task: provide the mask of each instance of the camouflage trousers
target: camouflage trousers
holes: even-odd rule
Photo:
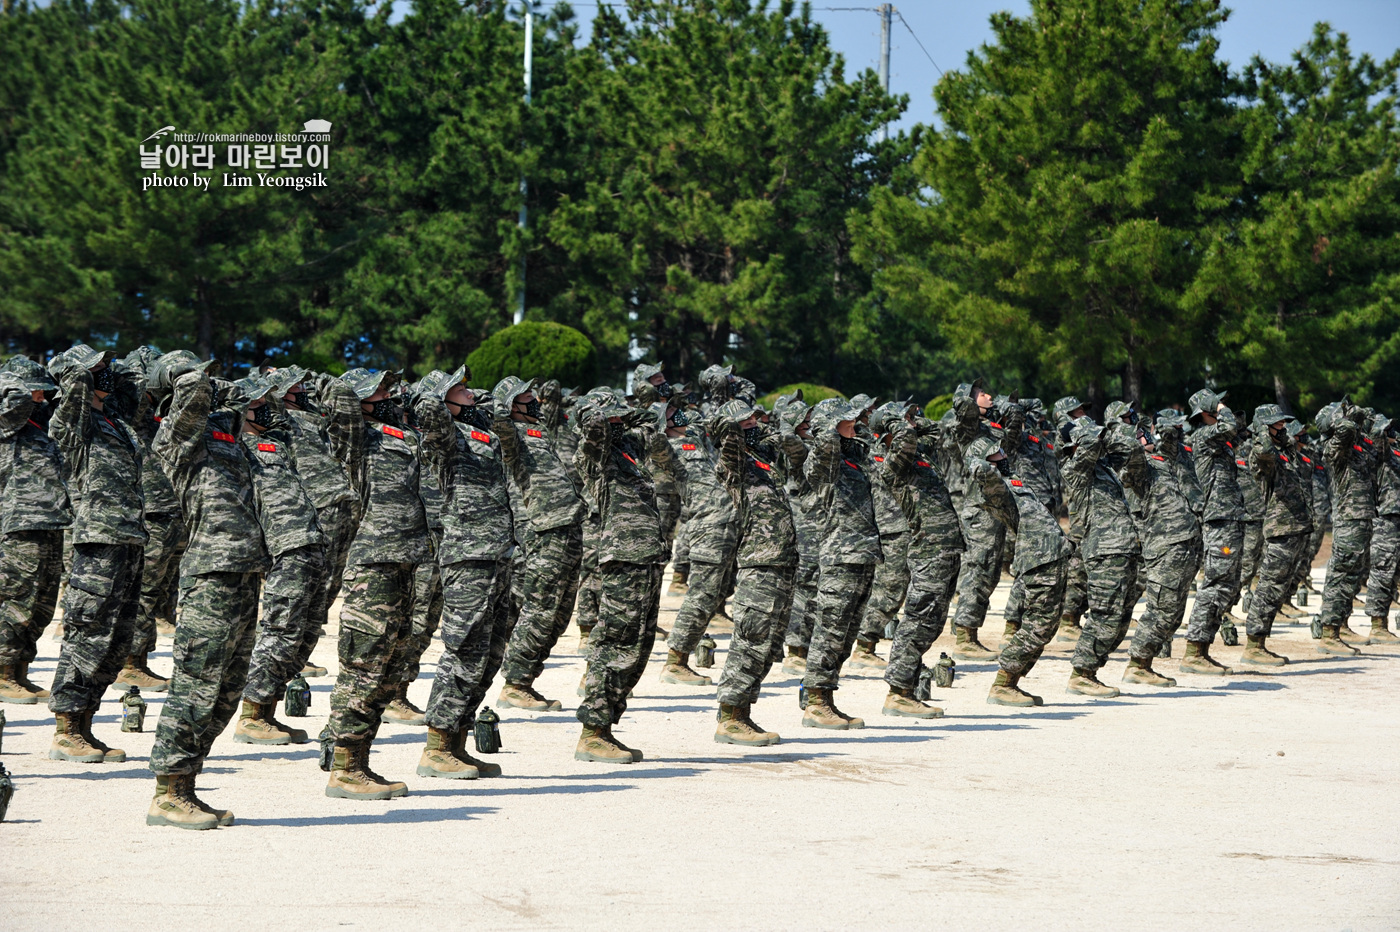
[[[499,669],[506,649],[509,594],[512,565],[508,558],[498,561],[461,561],[441,568],[443,611],[441,629],[443,652],[438,662],[426,711],[427,725],[451,732],[471,728],[492,680]]]
[[[1258,575],[1264,547],[1264,540],[1262,532],[1262,521],[1245,521],[1243,547],[1241,557],[1241,567],[1240,582],[1226,610],[1243,596],[1245,600],[1244,608],[1248,608],[1248,602],[1252,598],[1251,591]]]
[[[341,610],[338,646],[339,672],[330,699],[331,710],[326,733],[342,745],[373,739],[378,730],[381,713],[394,696],[400,681],[390,676],[411,632],[416,564],[408,563],[347,564],[343,582],[344,601]]]
[[[692,558],[688,583],[688,588],[667,640],[668,648],[686,654],[693,652],[713,615],[723,606],[731,578],[729,573],[734,561],[734,554],[732,550],[723,563],[716,563]]]
[[[1256,588],[1248,614],[1246,632],[1249,637],[1266,637],[1271,634],[1273,622],[1280,607],[1290,594],[1299,555],[1306,546],[1308,534],[1298,534],[1266,538]]]
[[[1099,556],[1084,560],[1088,583],[1088,613],[1071,663],[1074,669],[1096,672],[1106,664],[1112,652],[1120,646],[1129,628],[1135,598],[1140,559],[1137,554],[1118,553]]]
[[[794,581],[793,598],[784,640],[788,647],[807,649],[810,645],[815,618],[816,596],[819,574],[819,569],[815,554],[809,557],[804,555],[800,558]]]
[[[1203,575],[1197,589],[1196,599],[1190,618],[1186,639],[1192,643],[1210,644],[1218,632],[1223,614],[1232,607],[1235,596],[1238,592],[1244,535],[1244,524],[1238,520],[1206,521],[1202,529],[1203,551]]]
[[[876,564],[828,564],[821,567],[817,594],[814,627],[803,684],[809,688],[837,689],[842,666],[851,653],[876,572]]]
[[[144,561],[138,609],[130,642],[125,654],[143,656],[155,650],[157,642],[157,618],[164,617],[174,622],[171,594],[177,588],[180,559],[188,536],[182,516],[177,514],[145,514],[144,520],[149,537],[144,548]]]
[[[959,574],[962,552],[953,550],[935,550],[930,552],[916,546],[908,552],[909,583],[903,618],[898,623],[891,645],[885,680],[892,688],[915,689],[922,667],[922,657],[944,629],[951,600]]]
[[[1320,550],[1330,520],[1324,515],[1313,514],[1313,527],[1298,563],[1294,588],[1308,584],[1310,580],[1312,564]]]
[[[1062,615],[1067,615],[1079,622],[1087,609],[1088,600],[1087,593],[1087,576],[1078,543],[1076,549],[1068,559],[1066,570],[1066,584],[1062,607]]]
[[[231,721],[243,693],[256,636],[259,584],[259,573],[212,573],[180,578],[181,617],[174,640],[174,670],[157,727],[149,768],[158,775],[198,773],[214,742]]]
[[[1328,564],[1318,622],[1324,626],[1342,625],[1346,623],[1352,611],[1352,603],[1363,582],[1372,533],[1371,519],[1342,519],[1333,521],[1332,551]]]
[[[317,510],[317,520],[325,538],[327,573],[324,604],[327,616],[317,620],[316,629],[318,639],[326,622],[332,605],[340,593],[350,550],[359,524],[360,506],[356,501],[343,501]],[[316,643],[314,639],[306,652],[307,659]]]
[[[578,524],[536,533],[525,558],[524,577],[521,582],[522,599],[520,616],[507,642],[503,668],[507,683],[529,687],[541,673],[553,649],[566,629],[575,606],[582,556],[582,529]]]
[[[415,573],[413,618],[410,633],[397,656],[395,665],[389,674],[395,683],[412,683],[418,679],[421,669],[421,660],[441,622],[444,609],[444,593],[440,567],[434,559],[418,565]],[[434,544],[434,554],[441,551],[441,529],[434,529],[430,531]]]
[[[1003,646],[998,659],[999,668],[1010,675],[1023,676],[1030,671],[1043,653],[1044,648],[1056,631],[1062,611],[1068,571],[1068,557],[1022,572],[1018,578],[1023,594],[1021,615],[1018,629]]]
[[[1400,515],[1378,515],[1373,521],[1373,529],[1370,547],[1370,568],[1367,579],[1366,614],[1374,619],[1386,620],[1395,597],[1397,576],[1400,572]]]
[[[581,632],[590,632],[597,623],[599,594],[598,561],[598,532],[595,521],[591,518],[585,520],[583,528],[583,548],[579,574],[578,594],[576,598],[576,622]]]
[[[909,536],[906,532],[881,536],[880,541],[884,562],[878,565],[869,598],[858,634],[857,640],[872,645],[886,637],[887,626],[896,621],[910,585],[910,570],[908,562]]]
[[[673,561],[676,572],[688,573],[690,564],[690,552],[689,537],[687,529],[688,522],[683,514],[678,524],[673,549]]]
[[[954,618],[955,627],[980,628],[985,621],[991,595],[1000,577],[1002,552],[1005,540],[1005,527],[1000,527],[996,533],[968,536],[957,586],[958,602]]]
[[[593,728],[605,728],[618,723],[626,709],[627,697],[642,675],[655,642],[663,566],[659,564],[640,564],[609,561],[599,565],[600,590],[598,622],[590,637],[590,654],[584,680],[584,695],[576,714],[581,724]]]
[[[775,660],[781,656],[781,647],[791,609],[796,565],[743,567],[737,569],[734,599],[734,630],[717,688],[718,703],[725,705],[744,706],[757,701],[762,683]]]
[[[262,615],[250,661],[244,695],[250,701],[275,704],[282,696],[288,683],[304,666],[303,649],[324,616],[325,576],[327,570],[323,547],[309,546],[295,549],[273,558],[271,569],[264,578],[262,594]]]
[[[1154,658],[1163,645],[1170,642],[1182,623],[1191,585],[1201,561],[1201,544],[1198,538],[1170,545],[1166,551],[1144,561],[1140,578],[1144,585],[1147,604],[1129,648],[1130,657],[1141,660]]]
[[[62,569],[62,530],[13,531],[0,539],[0,665],[27,665],[37,656],[37,641],[54,617]]]
[[[55,713],[75,713],[98,710],[103,691],[113,684],[124,662],[138,606],[144,549],[138,544],[76,544],[74,550],[72,570],[63,602],[64,634],[48,707]]]

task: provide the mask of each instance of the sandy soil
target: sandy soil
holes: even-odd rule
[[[1115,701],[1066,696],[1067,651],[1053,647],[1025,684],[1047,700],[1043,709],[1009,710],[984,704],[994,666],[962,662],[954,687],[936,693],[948,716],[928,724],[880,716],[884,684],[874,677],[849,677],[838,696],[843,709],[868,718],[865,730],[837,734],[800,728],[796,681],[775,670],[754,717],[785,736],[782,745],[750,751],[712,743],[713,691],[661,685],[658,650],[618,734],[648,755],[644,764],[616,767],[575,762],[574,689],[583,667],[571,628],[539,686],[565,702],[566,712],[533,716],[503,712],[504,778],[457,784],[414,777],[422,729],[386,725],[375,748],[374,767],[411,785],[406,799],[361,804],[323,797],[315,746],[259,749],[220,738],[200,786],[208,801],[237,812],[237,826],[201,834],[144,826],[153,781],[146,766],[160,700],[153,697],[147,733],[118,735],[118,704],[106,703],[97,730],[132,755],[124,766],[71,765],[45,759],[52,723],[43,706],[5,706],[4,760],[18,786],[1,839],[0,928],[12,932],[173,922],[184,928],[652,928],[1025,927],[1037,929],[1400,929],[1400,703],[1395,694],[1396,649],[1368,648],[1354,660],[1317,655],[1304,624],[1280,624],[1274,646],[1296,661],[1275,675],[1250,672],[1224,680],[1186,676],[1171,690],[1130,687]],[[299,723],[315,734],[323,723],[331,680],[314,680],[313,716]],[[49,681],[58,645],[46,635],[35,679]],[[437,645],[410,695],[421,706],[428,694]],[[1126,661],[1121,650],[1102,678],[1118,684]],[[315,658],[334,671],[334,639],[326,639]],[[169,671],[169,642],[163,640],[154,668]],[[989,620],[984,640],[999,640],[1000,614]],[[661,623],[667,625],[679,600],[666,598]],[[1220,648],[1228,664],[1240,649]]]

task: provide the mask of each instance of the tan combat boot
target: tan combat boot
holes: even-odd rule
[[[644,753],[640,750],[631,747],[622,742],[611,730],[612,726],[608,726],[604,731],[607,739],[617,746],[630,753],[634,763],[643,761],[644,757]],[[628,696],[631,697],[630,691]]]
[[[147,826],[166,826],[195,830],[206,830],[219,828],[219,819],[213,812],[200,806],[193,796],[193,778],[189,775],[157,776],[157,789],[146,818]]]
[[[929,719],[942,717],[943,712],[941,708],[925,704],[913,697],[912,691],[891,687],[883,705],[882,714],[887,716]]]
[[[807,667],[807,649],[789,646],[787,655],[784,659],[781,668],[784,673],[800,676],[805,674]]]
[[[308,660],[301,670],[300,675],[304,677],[317,677],[326,676],[328,672],[327,668],[318,665]]]
[[[560,711],[563,705],[557,700],[546,699],[531,686],[527,685],[506,683],[503,687],[496,704],[496,708],[514,708],[536,712]]]
[[[1161,675],[1152,669],[1152,658],[1130,658],[1123,677],[1123,682],[1128,683],[1161,687],[1169,687],[1177,685],[1175,679]]]
[[[1317,650],[1324,654],[1339,656],[1355,656],[1361,651],[1347,644],[1339,636],[1339,625],[1324,625],[1322,629],[1322,637],[1316,645]]]
[[[92,721],[95,714],[92,710],[81,714],[79,718],[79,726],[80,732],[85,741],[91,746],[102,752],[104,763],[122,763],[126,761],[127,757],[125,750],[110,747],[95,736],[92,731]]]
[[[997,675],[987,697],[987,704],[1015,707],[1031,707],[1043,704],[1041,699],[1020,689],[1017,685],[1021,677],[1017,675],[1011,674],[1004,670],[1000,670]]]
[[[51,692],[30,681],[28,675],[29,662],[16,664],[14,673],[15,679],[23,688],[40,700],[45,700],[51,698]]]
[[[719,710],[718,723],[714,738],[716,743],[753,747],[762,747],[775,743],[776,735],[758,731],[745,721],[735,706],[721,704]]]
[[[884,671],[887,667],[887,661],[875,654],[875,644],[865,641],[857,640],[855,647],[848,663],[851,668],[878,671]]]
[[[387,781],[370,771],[367,764],[369,742],[361,740],[353,745],[335,744],[332,769],[325,792],[327,797],[367,800],[383,800],[407,795],[407,788],[405,783]]]
[[[459,759],[453,752],[454,735],[428,725],[428,732],[424,749],[420,757],[416,772],[419,776],[452,779],[476,779],[479,775],[477,768]]]
[[[196,805],[215,816],[220,827],[226,827],[234,824],[234,814],[229,810],[222,810],[210,806],[197,796],[197,784],[199,775],[202,771],[202,761],[195,772],[190,777],[190,795]]]
[[[1266,638],[1262,636],[1247,636],[1247,645],[1240,658],[1240,662],[1258,666],[1281,666],[1288,664],[1288,659],[1269,650],[1266,646]]]
[[[831,730],[847,730],[851,727],[848,719],[836,711],[831,701],[831,690],[822,688],[807,688],[807,703],[801,723],[803,727],[810,727]]]
[[[1102,684],[1097,678],[1094,671],[1079,669],[1073,669],[1067,685],[1067,692],[1097,698],[1113,698],[1120,695],[1120,691],[1116,688]]]
[[[1339,638],[1345,643],[1355,646],[1365,646],[1370,643],[1366,635],[1361,634],[1350,627],[1348,622],[1344,621],[1339,627]]]
[[[471,731],[463,729],[453,733],[452,753],[459,760],[476,768],[480,777],[489,778],[502,776],[502,769],[499,765],[476,758],[466,752],[466,742]]]
[[[277,729],[289,735],[292,744],[304,744],[309,742],[309,736],[305,730],[290,726],[275,718],[275,714],[278,700],[275,699],[264,706],[265,721]]]
[[[1385,617],[1372,617],[1371,622],[1371,627],[1369,641],[1371,645],[1392,645],[1400,643],[1400,638],[1390,631]]]
[[[698,674],[688,666],[689,654],[670,649],[668,653],[667,661],[660,674],[660,681],[664,683],[693,686],[711,686],[713,682],[710,677]]]
[[[584,726],[574,754],[576,760],[619,764],[623,763],[628,764],[635,763],[631,751],[615,743],[611,738],[607,730]]]
[[[82,734],[81,725],[82,713],[56,713],[56,728],[48,755],[50,759],[74,762],[91,763],[103,762],[105,758],[104,751],[90,744]]]
[[[769,736],[769,745],[775,745],[780,743],[781,739],[778,733],[768,731],[757,724],[753,719],[751,715],[751,704],[745,704],[736,708],[737,714],[754,732],[762,735]]]
[[[688,591],[688,572],[677,569],[673,571],[672,579],[666,595],[673,596],[684,596]]]
[[[958,659],[971,660],[984,660],[997,656],[996,652],[990,650],[980,643],[977,634],[977,629],[963,626],[954,626],[956,647],[952,655]]]
[[[243,743],[259,745],[285,745],[291,743],[291,735],[270,722],[266,704],[244,699],[233,739],[237,743]]]
[[[1056,643],[1067,643],[1076,644],[1082,632],[1082,627],[1074,616],[1067,613],[1061,616],[1059,627],[1055,639]]]
[[[37,704],[38,696],[23,685],[16,674],[16,666],[11,664],[0,665],[0,702],[19,704]]]
[[[1285,600],[1281,605],[1278,612],[1285,617],[1290,618],[1307,617],[1307,612],[1293,605],[1291,601]]]
[[[1193,642],[1188,640],[1185,647],[1185,654],[1179,665],[1179,670],[1200,675],[1223,676],[1233,673],[1232,669],[1219,663],[1209,656],[1210,643]]]
[[[176,624],[169,619],[157,617],[156,622],[157,633],[159,637],[168,638],[174,638],[177,628]]]
[[[169,684],[169,679],[160,677],[150,670],[147,664],[147,656],[143,654],[129,655],[114,684],[122,686],[136,686],[142,689],[157,692],[167,691]]]
[[[413,726],[424,725],[426,721],[424,712],[413,705],[407,698],[408,683],[400,683],[394,695],[381,714],[381,721]]]

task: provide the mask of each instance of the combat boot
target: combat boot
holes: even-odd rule
[[[20,681],[16,673],[16,666],[11,664],[0,665],[0,702],[19,704],[37,704],[39,697],[33,692],[27,689]]]
[[[1392,645],[1400,643],[1400,638],[1390,631],[1385,617],[1372,617],[1369,642],[1374,645]]]
[[[531,686],[527,685],[506,683],[503,687],[496,704],[496,708],[514,708],[536,712],[558,711],[562,709],[562,702],[546,699]]]
[[[287,734],[292,744],[304,744],[309,742],[309,736],[305,730],[293,727],[281,722],[275,718],[275,712],[278,700],[275,699],[264,706],[265,721],[275,728]]]
[[[673,572],[672,580],[667,592],[668,596],[684,596],[688,591],[688,571],[677,568]]]
[[[1006,621],[1002,638],[1002,644],[1004,645],[1010,642],[1015,635],[1021,628],[1021,624],[1017,622]]]
[[[891,687],[883,705],[882,714],[887,716],[929,719],[942,717],[943,712],[941,708],[925,704],[913,697],[912,691]]]
[[[425,747],[420,757],[416,772],[419,776],[452,779],[476,779],[479,775],[478,769],[454,756],[452,748],[454,735],[429,726]]]
[[[1223,614],[1223,621],[1227,621],[1242,629],[1247,628],[1247,620],[1234,614],[1232,610]]]
[[[717,728],[713,738],[716,743],[753,747],[761,747],[776,743],[777,735],[757,730],[745,721],[736,706],[720,704]]]
[[[1043,700],[1020,689],[1017,684],[1022,676],[1001,670],[997,675],[987,697],[987,703],[997,705],[1013,707],[1031,707],[1043,704]]]
[[[856,669],[865,669],[881,671],[887,669],[887,661],[879,657],[875,652],[875,644],[867,641],[857,641],[849,662],[850,667]]]
[[[1341,640],[1339,636],[1339,625],[1324,625],[1322,629],[1322,636],[1317,645],[1318,651],[1324,654],[1339,656],[1356,656],[1360,651]]]
[[[326,676],[328,672],[327,668],[318,665],[308,660],[300,672],[300,675],[304,677],[317,677]]]
[[[780,734],[768,731],[757,724],[753,719],[751,715],[751,704],[746,704],[736,707],[737,714],[755,733],[770,736],[769,745],[775,745],[781,742]]]
[[[394,696],[386,706],[381,714],[381,721],[414,726],[427,724],[424,712],[413,705],[408,699],[406,695],[409,683],[399,683]]]
[[[366,800],[383,800],[407,795],[406,783],[386,781],[368,769],[369,741],[361,740],[351,744],[336,744],[333,757],[332,770],[325,792],[326,797]]]
[[[1247,636],[1247,645],[1240,658],[1240,662],[1258,666],[1281,666],[1288,664],[1288,659],[1267,649],[1265,636],[1259,635]]]
[[[708,686],[713,684],[712,678],[697,673],[688,666],[689,654],[670,649],[668,653],[667,661],[660,675],[660,681],[664,683],[693,686]]]
[[[1099,681],[1093,671],[1075,668],[1072,672],[1067,685],[1067,692],[1097,698],[1113,698],[1120,695],[1120,691],[1116,688],[1107,686]]]
[[[987,648],[978,641],[977,629],[964,626],[954,626],[956,647],[952,655],[958,659],[971,660],[983,660],[995,657],[997,653]]]
[[[634,763],[643,761],[644,755],[642,751],[631,747],[622,742],[611,730],[612,725],[604,729],[604,733],[609,741],[631,754]],[[631,698],[631,691],[627,696]]]
[[[45,700],[51,698],[50,691],[42,688],[29,680],[28,675],[29,662],[16,664],[14,673],[15,679],[22,687],[39,700]]]
[[[1221,676],[1233,673],[1232,669],[1219,663],[1209,656],[1209,643],[1194,642],[1187,640],[1185,650],[1185,654],[1179,665],[1181,671],[1202,675]]]
[[[1339,638],[1345,643],[1355,646],[1365,646],[1369,644],[1369,639],[1364,635],[1356,631],[1350,627],[1348,622],[1344,621],[1339,627]]]
[[[259,745],[283,745],[290,744],[292,740],[291,734],[269,721],[268,705],[250,700],[244,699],[233,739],[237,743],[243,743]]]
[[[169,680],[158,676],[151,671],[147,664],[147,658],[145,654],[137,654],[128,656],[123,667],[116,678],[115,685],[122,686],[136,686],[142,689],[157,692],[162,692],[168,690]]]
[[[82,734],[81,725],[82,713],[56,713],[56,728],[48,755],[49,759],[86,763],[96,763],[103,762],[105,758],[104,751],[90,744]]]
[[[1082,632],[1082,628],[1078,620],[1073,615],[1066,613],[1061,616],[1059,627],[1055,639],[1056,643],[1065,643],[1076,644]]]
[[[620,764],[630,764],[635,762],[631,751],[615,743],[606,729],[598,729],[584,725],[574,756],[576,760]]]
[[[1152,658],[1130,658],[1123,677],[1123,682],[1144,685],[1163,687],[1176,686],[1176,680],[1159,674],[1151,668]]]
[[[787,655],[783,661],[781,670],[785,673],[799,676],[804,675],[807,669],[807,649],[789,646]]]
[[[851,726],[849,720],[838,712],[830,699],[832,690],[816,687],[807,689],[807,703],[801,723],[803,727],[809,727],[832,730],[848,730]]]
[[[81,714],[79,721],[80,734],[89,745],[102,752],[104,763],[124,763],[127,757],[125,750],[110,747],[95,736],[92,731],[92,722],[95,712],[89,711]]]
[[[165,638],[173,638],[176,632],[177,627],[171,620],[164,618],[157,618],[156,622],[157,636]]]
[[[214,812],[199,805],[193,795],[193,778],[189,775],[157,776],[157,789],[146,818],[147,826],[166,826],[195,830],[206,830],[218,828],[220,823]]]
[[[234,824],[234,814],[229,810],[221,810],[210,806],[198,797],[197,782],[203,766],[202,761],[190,778],[190,791],[191,797],[197,806],[214,815],[218,820],[219,827],[226,827]]]
[[[1307,616],[1307,612],[1293,605],[1291,601],[1285,600],[1281,605],[1278,613],[1288,618],[1295,618]]]
[[[453,733],[452,753],[457,759],[476,768],[480,777],[489,778],[502,776],[502,769],[499,765],[478,759],[467,753],[466,748],[466,743],[470,730],[463,729]]]

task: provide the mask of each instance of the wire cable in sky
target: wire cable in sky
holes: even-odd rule
[[[899,10],[895,8],[894,13],[905,27],[938,73],[941,78],[944,74],[943,70],[939,67],[921,41],[910,25]]]

